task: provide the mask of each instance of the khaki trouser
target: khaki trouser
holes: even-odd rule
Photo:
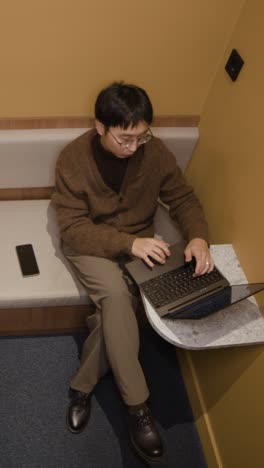
[[[137,320],[135,314],[135,300],[128,288],[128,281],[118,261],[111,260],[99,257],[80,255],[69,255],[65,253],[66,257],[70,262],[78,278],[88,291],[89,296],[96,306],[95,312],[87,316],[87,323],[90,334],[86,340],[82,351],[80,367],[70,384],[71,388],[84,392],[90,393],[101,377],[111,368],[116,382],[124,402],[128,405],[136,405],[145,401],[149,395],[147,384],[138,358],[139,346],[139,334]]]

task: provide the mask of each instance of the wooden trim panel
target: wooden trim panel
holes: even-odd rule
[[[0,118],[0,130],[30,129],[44,129],[67,128],[91,128],[94,124],[94,117],[76,116],[60,116],[56,117],[48,116],[46,117],[42,117]],[[157,127],[194,127],[198,126],[200,118],[198,115],[160,115],[155,117],[152,126]]]
[[[53,187],[32,187],[28,188],[24,187],[26,188],[10,188],[0,189],[0,201],[23,200],[29,200],[50,199],[53,191]]]
[[[96,307],[92,304],[87,305],[65,306],[44,307],[24,308],[0,308],[0,336],[26,335],[43,334],[70,333],[78,331],[87,331],[86,320],[86,316],[94,312]],[[142,302],[140,302],[136,311],[136,317],[140,327],[148,323]]]
[[[200,120],[200,116],[196,115],[160,115],[162,116],[157,116],[154,118],[152,126],[155,127],[197,127],[199,124]]]
[[[20,335],[22,334],[29,335],[36,334],[59,333],[87,330],[86,325],[86,315],[94,311],[94,305],[80,305],[78,306],[67,306],[45,307],[34,308],[12,309],[0,309],[0,336]]]

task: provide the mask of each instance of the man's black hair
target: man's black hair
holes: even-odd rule
[[[130,84],[126,84],[122,82],[115,82],[101,91],[98,96],[95,105],[95,116],[106,128],[119,126],[125,129],[130,126],[134,127],[139,123],[143,121],[150,125],[153,118],[153,110],[151,102],[145,90],[137,86]]]

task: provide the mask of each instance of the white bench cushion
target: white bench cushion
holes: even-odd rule
[[[69,143],[88,129],[80,129],[16,130],[0,130],[0,163],[1,167],[0,176],[0,188],[35,187],[54,186],[55,170],[55,166],[57,158],[61,150]],[[187,128],[183,127],[177,127],[159,128],[152,128],[154,134],[163,140],[170,150],[176,155],[177,161],[182,170],[185,170],[192,156],[193,151],[198,139],[198,129],[194,127]]]
[[[1,292],[0,299],[0,308],[13,308],[72,305],[90,303],[87,293],[71,273],[67,262],[60,250],[60,243],[55,218],[54,208],[49,200],[33,200],[31,201],[9,201],[0,203],[1,234],[0,253],[1,262],[0,277]],[[15,249],[15,245],[32,243],[41,274],[31,277],[22,277]]]
[[[0,255],[2,265],[0,272],[1,293],[0,298],[0,308],[16,308],[73,305],[91,303],[85,289],[72,274],[69,264],[61,252],[58,228],[56,223],[54,207],[49,200],[31,200],[29,201],[4,201],[0,203],[1,234]],[[34,249],[39,268],[41,274],[31,277],[22,277],[16,253],[15,246],[20,244],[32,244]],[[156,217],[156,232],[169,242],[175,242],[182,237],[177,228],[169,219],[166,208],[160,207]]]

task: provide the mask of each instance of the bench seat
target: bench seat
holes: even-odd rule
[[[20,130],[0,131],[0,217],[1,221],[0,242],[1,265],[0,272],[1,291],[0,296],[0,335],[27,333],[45,333],[77,330],[84,327],[87,310],[93,307],[85,289],[73,275],[69,266],[60,249],[60,239],[55,217],[55,211],[49,198],[54,184],[55,166],[58,155],[63,147],[87,129],[42,129],[38,130]],[[184,172],[192,156],[194,148],[198,140],[198,128],[175,128],[154,128],[153,133],[162,139],[172,152],[176,155],[178,163]],[[19,244],[32,244],[34,249],[39,268],[41,274],[31,277],[22,277],[15,248]],[[166,207],[160,205],[155,220],[155,232],[171,243],[182,237],[178,229],[169,221]]]
[[[60,242],[55,221],[54,209],[50,200],[28,200],[26,201],[4,201],[0,203],[1,234],[0,253],[1,262],[0,275],[1,292],[0,299],[0,308],[8,308],[43,307],[87,304],[91,303],[85,290],[82,286],[73,276],[67,263],[60,249]],[[15,245],[32,243],[40,271],[39,275],[28,277],[22,276],[16,254]]]
[[[2,265],[0,272],[1,293],[0,298],[0,308],[47,307],[92,304],[85,289],[73,275],[67,261],[61,252],[58,228],[56,223],[54,207],[50,200],[33,200],[21,201],[1,201],[0,206],[1,232],[0,255]],[[21,244],[32,244],[40,271],[39,275],[28,277],[22,277],[16,253],[15,246]],[[170,242],[175,242],[182,239],[180,232],[169,219],[167,211],[164,207],[160,205],[155,220],[156,232]]]

